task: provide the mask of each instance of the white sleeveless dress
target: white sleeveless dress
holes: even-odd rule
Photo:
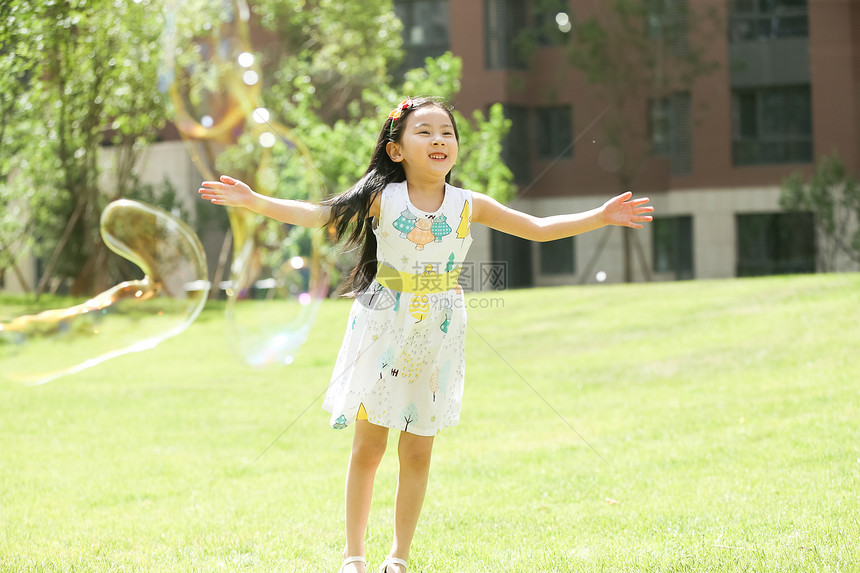
[[[463,291],[456,281],[471,243],[470,225],[473,209],[472,192],[447,185],[441,207],[434,214],[423,211],[411,205],[405,182],[389,184],[381,193],[380,218],[371,220],[377,241],[377,258],[380,264],[376,278],[353,302],[346,330],[323,406],[331,415],[331,427],[338,429],[345,428],[357,419],[367,419],[370,423],[423,436],[434,436],[444,427],[456,425],[459,421],[465,374],[466,312]]]

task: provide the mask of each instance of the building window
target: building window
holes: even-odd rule
[[[672,175],[688,175],[692,169],[692,162],[690,106],[690,92],[678,92],[667,97],[649,100],[649,129],[651,140],[652,154],[669,158]]]
[[[484,0],[484,32],[485,66],[487,70],[502,69],[525,69],[528,63],[518,40],[526,29],[527,23],[527,9],[525,0]]]
[[[573,274],[575,271],[575,252],[574,237],[567,237],[561,239],[539,243],[540,272],[544,275]]]
[[[514,177],[514,182],[520,184],[526,184],[531,181],[531,146],[529,108],[522,106],[504,104],[504,116],[511,121],[511,126],[502,143],[502,159],[511,171]]]
[[[656,156],[668,157],[671,149],[672,130],[671,121],[671,102],[670,98],[666,97],[649,100],[649,130],[651,142],[651,153]]]
[[[812,213],[770,213],[768,214],[744,214],[736,216],[737,244],[737,277],[777,274],[806,273],[816,272],[816,251],[814,221]]]
[[[396,15],[403,22],[404,60],[399,70],[401,75],[410,69],[424,67],[426,58],[440,56],[450,49],[449,24],[449,0],[396,0],[394,6]]]
[[[691,216],[656,217],[652,224],[653,265],[654,273],[672,274],[676,280],[694,279],[693,242],[693,220]]]
[[[572,108],[568,106],[539,107],[536,111],[536,126],[537,150],[538,158],[544,160],[553,160],[561,158],[569,158],[573,156],[573,139]]]
[[[517,236],[493,230],[491,234],[491,249],[493,261],[492,265],[497,268],[505,268],[506,276],[503,289],[522,288],[533,286],[532,270],[532,242]]]
[[[685,55],[689,52],[688,25],[688,0],[646,0],[646,22],[648,37],[662,42],[674,55],[680,57]]]
[[[733,163],[739,166],[748,165],[805,162],[811,162],[813,155],[810,85],[737,89],[732,92],[733,143],[732,147]]]
[[[729,43],[735,43],[755,41],[766,41],[785,38],[808,37],[808,13],[807,0],[730,0],[729,11]]]

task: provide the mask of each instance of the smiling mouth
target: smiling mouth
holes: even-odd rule
[[[438,160],[443,160],[447,158],[447,155],[438,153],[434,153],[429,156],[431,159]]]

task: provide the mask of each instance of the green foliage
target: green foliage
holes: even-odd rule
[[[453,177],[455,182],[465,188],[474,189],[488,194],[503,203],[510,201],[513,197],[515,189],[512,183],[512,173],[500,159],[502,150],[502,138],[510,130],[511,121],[504,117],[502,105],[497,103],[491,106],[486,117],[479,109],[473,112],[472,122],[466,121],[459,113],[455,114],[460,132],[461,146],[462,153]]]
[[[14,264],[17,258],[30,244],[31,229],[24,211],[31,193],[29,186],[18,184],[10,176],[28,164],[21,155],[28,132],[19,119],[33,115],[32,104],[28,101],[27,92],[36,63],[35,47],[31,42],[26,23],[32,20],[35,7],[30,3],[1,3],[0,8],[0,272]]]
[[[128,193],[124,197],[154,206],[171,213],[180,220],[186,221],[190,220],[190,214],[186,212],[185,204],[180,197],[176,188],[170,180],[166,178],[159,184],[144,183],[137,173],[131,173],[132,182]]]
[[[614,72],[610,55],[610,47],[609,34],[602,24],[597,20],[593,18],[578,23],[576,33],[576,40],[568,53],[571,63],[584,72],[588,80],[593,84],[600,84],[609,81],[608,75]],[[614,82],[618,80],[613,77]]]
[[[234,18],[233,4],[206,0],[119,2],[107,0],[31,3],[18,0],[0,9],[4,27],[0,28],[0,56],[5,64],[0,79],[0,115],[15,118],[0,130],[0,266],[12,263],[7,241],[22,247],[23,237],[39,237],[33,252],[46,258],[56,251],[67,222],[80,216],[53,270],[53,276],[85,279],[100,267],[103,246],[98,233],[98,218],[106,202],[122,196],[156,196],[154,187],[143,189],[133,170],[139,153],[164,124],[168,108],[165,95],[157,89],[170,81],[168,61],[178,68],[195,67],[194,81],[183,87],[192,106],[222,89],[218,67],[205,65],[195,39]],[[460,88],[461,61],[449,54],[427,61],[424,68],[410,71],[402,81],[389,75],[402,59],[402,23],[396,18],[391,1],[261,0],[251,4],[251,24],[262,26],[268,35],[258,55],[262,84],[261,100],[275,122],[288,126],[298,140],[278,142],[264,161],[249,129],[225,150],[209,145],[206,149],[218,171],[230,173],[280,197],[315,200],[347,189],[364,173],[382,123],[390,110],[404,95],[437,95],[453,101]],[[512,196],[511,175],[498,156],[508,124],[497,107],[467,119],[455,111],[462,135],[460,160],[453,181],[505,200]],[[106,174],[99,157],[104,143],[112,143],[116,152],[115,168]],[[218,218],[204,215],[204,224]],[[270,228],[262,234],[275,236]]]
[[[860,184],[856,178],[848,172],[838,153],[820,159],[815,173],[807,184],[800,173],[794,172],[781,183],[780,206],[789,211],[800,211],[811,212],[814,216],[816,229],[820,238],[824,239],[824,244],[819,245],[819,263],[823,271],[835,270],[834,265],[837,253],[842,253],[855,262],[860,263]]]
[[[22,62],[17,69],[4,67],[0,83],[6,87],[24,74],[25,79],[11,95],[16,112],[11,128],[17,135],[10,161],[16,170],[13,184],[0,177],[0,202],[16,201],[20,213],[29,213],[25,225],[38,240],[34,246],[36,255],[49,256],[60,246],[63,253],[52,272],[56,276],[83,279],[79,289],[87,291],[91,280],[105,283],[97,261],[104,249],[98,231],[101,208],[112,196],[111,190],[102,190],[100,154],[103,143],[140,148],[142,142],[152,140],[165,119],[164,106],[156,87],[157,45],[161,33],[157,7],[148,2],[114,2],[106,0],[12,4],[0,40],[7,55]],[[64,245],[58,244],[68,222],[76,221]],[[89,267],[88,277],[80,277],[81,269]],[[21,187],[29,191],[23,196],[16,193]]]
[[[275,34],[278,40],[263,54],[264,76],[274,80],[267,90],[266,105],[290,126],[296,113],[305,117],[308,111],[318,114],[327,125],[337,120],[354,117],[355,105],[364,90],[390,84],[389,71],[397,66],[402,58],[402,23],[395,17],[392,0],[373,1],[365,0],[346,2],[340,0],[261,0],[254,3],[253,9],[263,27]],[[364,114],[373,111],[365,107],[359,111]]]
[[[382,83],[364,89],[359,97],[347,106],[346,115],[327,123],[325,113],[316,112],[318,100],[303,96],[297,105],[283,105],[280,110],[286,114],[289,125],[307,147],[311,160],[301,156],[287,140],[273,147],[268,169],[253,168],[259,163],[254,156],[254,146],[250,135],[243,135],[237,144],[218,157],[217,166],[221,172],[246,174],[249,182],[266,178],[265,188],[272,189],[275,196],[292,199],[313,200],[339,193],[351,187],[366,171],[381,128],[391,109],[405,96],[432,95],[451,101],[459,91],[463,62],[449,52],[437,58],[427,58],[424,67],[408,71],[401,85]],[[453,112],[460,134],[460,154],[452,175],[452,184],[487,193],[504,203],[513,197],[512,174],[501,159],[502,139],[509,129],[510,121],[504,118],[501,105],[493,105],[487,115],[475,110],[470,121],[457,110]],[[277,222],[263,220],[260,224],[270,228],[263,234],[273,236]],[[310,231],[292,230],[291,235],[294,241]],[[344,259],[343,266],[349,266],[352,262]],[[284,85],[272,91],[286,90]]]
[[[405,96],[432,95],[452,101],[460,89],[462,62],[450,54],[428,59],[423,68],[409,71],[401,81],[389,75],[402,59],[402,23],[396,18],[391,0],[381,2],[320,0],[261,0],[251,5],[252,19],[272,34],[256,55],[261,67],[262,91],[259,97],[274,121],[287,126],[293,134],[270,149],[271,155],[264,166],[253,137],[247,129],[229,149],[218,153],[215,166],[218,172],[231,173],[281,198],[315,200],[341,192],[353,185],[365,172],[381,127],[389,111]],[[476,113],[469,122],[457,111],[455,116],[463,134],[460,161],[454,173],[456,182],[490,193],[503,200],[512,196],[511,176],[499,158],[502,139],[508,128],[498,109],[486,117]],[[175,37],[177,65],[187,66],[199,61],[200,55],[192,49],[195,34],[213,21],[223,20],[222,7],[200,0],[175,5]],[[201,78],[189,92],[215,91],[214,75]]]
[[[531,7],[534,18],[533,25],[525,28],[514,39],[514,45],[524,59],[532,58],[539,45],[563,45],[569,43],[571,26],[568,20],[567,28],[563,29],[555,17],[560,13],[569,14],[569,4],[567,0],[534,0]]]

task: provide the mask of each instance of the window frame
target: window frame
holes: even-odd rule
[[[790,163],[811,163],[814,157],[814,127],[812,113],[812,96],[810,84],[766,86],[735,88],[731,91],[732,125],[732,164],[737,167],[760,165],[774,165]],[[797,102],[786,101],[791,97],[802,91],[806,99],[802,104],[805,108],[806,116],[799,116]],[[784,121],[785,118],[799,118],[808,128],[801,133],[793,132],[797,122]],[[767,106],[764,98],[778,94],[783,100],[780,106]],[[771,129],[775,125],[782,127],[783,131]],[[772,115],[776,109],[779,117]],[[750,110],[750,100],[754,108]],[[783,151],[777,151],[783,146]]]
[[[535,118],[534,122],[535,138],[535,155],[538,160],[549,161],[564,159],[572,159],[574,155],[575,140],[574,135],[574,113],[573,106],[568,104],[540,106],[534,108]],[[553,125],[566,125],[566,130],[552,129]],[[554,117],[558,113],[568,116],[563,118]]]

